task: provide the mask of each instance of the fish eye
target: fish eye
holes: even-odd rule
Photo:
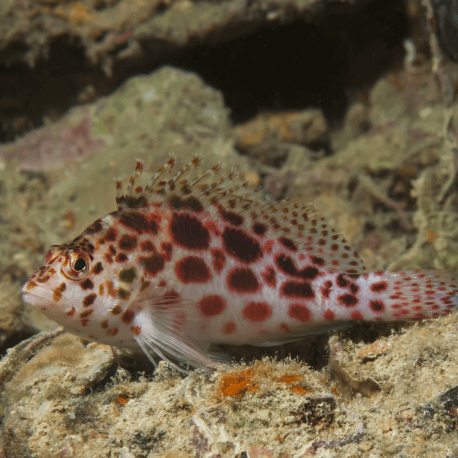
[[[76,250],[68,253],[67,259],[62,265],[62,271],[64,275],[68,278],[72,280],[82,280],[89,274],[90,270],[91,261],[87,253],[81,250]]]
[[[78,272],[82,272],[88,267],[84,258],[79,258],[74,262],[73,269]]]

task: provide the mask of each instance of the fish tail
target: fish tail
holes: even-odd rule
[[[365,291],[362,295],[366,295],[364,319],[391,321],[406,320],[417,320],[433,318],[448,314],[458,308],[458,277],[448,272],[440,270],[409,270],[397,272],[377,272],[365,275]]]

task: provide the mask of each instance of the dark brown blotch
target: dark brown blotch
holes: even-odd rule
[[[84,280],[80,283],[81,290],[92,290],[94,287],[94,285],[92,281],[88,278]]]
[[[117,305],[113,307],[110,312],[113,315],[118,315],[122,312],[122,308],[118,305]]]
[[[56,303],[57,302],[62,298],[62,293],[66,290],[66,286],[65,282],[62,282],[58,287],[57,286],[53,292],[53,299]]]
[[[103,238],[106,242],[111,242],[115,241],[117,237],[117,233],[116,229],[111,227],[111,228],[108,229]]]
[[[133,321],[134,317],[134,312],[130,310],[126,310],[123,314],[121,318],[121,319],[126,325],[131,323]]]
[[[169,198],[168,202],[171,207],[175,210],[182,210],[187,209],[197,213],[202,211],[203,207],[200,201],[196,197],[192,196],[186,197],[188,198],[183,199],[175,195],[174,195]]]
[[[140,257],[140,263],[145,269],[146,274],[151,276],[155,276],[159,272],[164,269],[165,262],[162,256],[157,254],[147,257]]]
[[[128,260],[128,256],[127,255],[123,253],[120,253],[116,256],[115,261],[118,263],[123,263],[127,261]]]
[[[102,262],[97,262],[94,266],[92,272],[95,276],[96,275],[100,274],[103,270],[103,266]]]
[[[130,297],[131,292],[123,288],[118,288],[117,291],[117,297],[121,299],[122,300],[128,300]]]
[[[125,227],[136,232],[137,234],[148,233],[157,234],[159,230],[158,218],[154,215],[149,215],[148,219],[143,212],[129,211],[127,212],[122,212],[119,218],[120,223]]]
[[[122,269],[119,274],[119,280],[126,283],[132,283],[137,277],[137,271],[135,267],[131,267],[128,269]]]
[[[83,299],[83,306],[86,307],[91,306],[95,301],[97,297],[97,295],[96,293],[92,293],[88,295]]]
[[[91,315],[94,311],[93,309],[90,309],[85,311],[81,313],[80,314],[80,318],[82,319],[86,318]]]
[[[88,227],[85,232],[86,233],[91,235],[100,232],[103,228],[103,226],[100,220],[97,220]]]
[[[120,250],[129,252],[130,251],[134,250],[137,246],[137,237],[132,235],[124,234],[120,239],[118,243],[118,246]]]

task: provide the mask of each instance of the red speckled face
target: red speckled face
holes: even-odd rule
[[[128,257],[118,246],[125,247],[128,252],[131,242],[125,238],[117,241],[111,227],[111,214],[103,219],[97,221],[69,245],[52,246],[46,256],[44,264],[29,280],[23,287],[23,298],[25,302],[37,308],[49,317],[73,332],[86,338],[106,343],[118,343],[120,328],[118,322],[129,321],[129,313],[127,309],[141,287],[137,272],[128,266]],[[126,259],[120,257],[122,254]]]

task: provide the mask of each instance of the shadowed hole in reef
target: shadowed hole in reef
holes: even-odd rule
[[[55,120],[78,102],[78,95],[87,85],[93,85],[97,96],[109,94],[127,79],[140,73],[148,73],[165,64],[196,72],[209,84],[222,91],[235,123],[245,121],[263,110],[301,109],[312,106],[321,107],[330,121],[339,121],[343,116],[350,97],[367,88],[382,74],[403,58],[402,40],[408,35],[408,24],[403,2],[396,0],[377,1],[373,0],[356,5],[335,3],[329,4],[311,20],[309,16],[300,16],[292,11],[291,19],[280,22],[268,21],[260,16],[259,20],[228,26],[195,41],[184,48],[175,47],[164,41],[148,39],[140,42],[144,56],[115,62],[111,79],[104,75],[100,67],[90,63],[80,42],[65,34],[49,45],[48,59],[38,60],[33,69],[20,60],[27,50],[22,42],[12,43],[0,52],[0,141],[12,141],[17,136],[41,125],[45,117]]]
[[[5,356],[8,349],[13,347],[17,345],[21,342],[25,340],[34,335],[34,332],[30,329],[22,329],[21,331],[17,332],[6,338],[0,346],[0,359]]]

